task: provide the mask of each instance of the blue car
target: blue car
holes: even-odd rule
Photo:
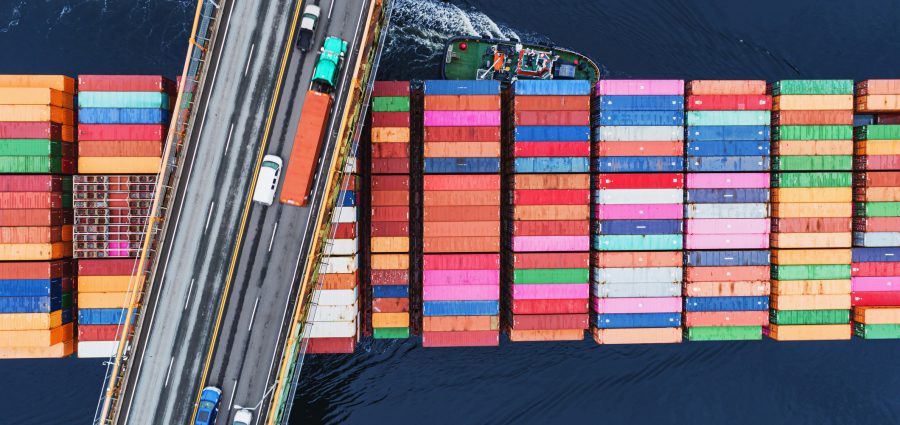
[[[210,387],[203,388],[201,395],[196,418],[194,424],[197,425],[210,425],[215,423],[215,420],[221,395],[221,390],[215,387]]]

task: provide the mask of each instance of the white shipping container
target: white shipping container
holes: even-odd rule
[[[610,205],[615,204],[681,204],[683,201],[683,189],[600,189],[594,191],[594,203]]]
[[[594,268],[593,283],[669,283],[682,282],[683,278],[683,272],[681,267],[641,267],[637,268]]]
[[[333,256],[350,256],[355,255],[358,251],[358,241],[355,237],[354,239],[328,239],[326,243],[330,245],[326,249],[326,254]]]
[[[600,126],[597,130],[598,141],[679,141],[684,140],[684,126]]]
[[[107,358],[116,354],[119,341],[80,341],[77,345],[77,358]]]
[[[868,232],[864,233],[854,233],[854,246],[871,247],[893,247],[900,246],[900,232]]]
[[[653,283],[604,283],[606,284],[594,283],[592,286],[594,296],[605,298],[629,298],[652,297],[668,297],[681,296],[682,290],[682,284],[679,282],[657,282]]]
[[[332,256],[324,257],[320,264],[319,273],[321,274],[330,273],[343,274],[354,273],[358,267],[358,258],[357,254],[352,256]]]
[[[324,290],[316,290],[311,301],[318,306],[349,306],[357,304],[357,288],[352,289],[340,290],[322,289]]]
[[[685,219],[700,218],[718,219],[723,218],[768,218],[768,204],[762,203],[735,203],[733,204],[685,204]]]
[[[685,221],[685,233],[692,234],[769,234],[771,226],[770,219],[761,218],[756,218],[750,219],[738,218],[736,219],[689,219]]]
[[[339,206],[334,209],[332,217],[332,223],[353,223],[357,222],[357,207],[341,207]]]
[[[344,168],[344,172],[348,174],[358,174],[357,165],[357,161],[355,156],[350,156],[345,164]],[[355,176],[351,176],[350,179],[355,178]]]
[[[350,305],[318,305],[314,306],[312,321],[318,322],[354,321],[358,313],[357,305],[352,304]]]
[[[305,338],[343,338],[356,336],[357,330],[357,325],[355,320],[348,322],[316,322],[308,323],[304,335]]]

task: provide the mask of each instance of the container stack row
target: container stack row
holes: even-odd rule
[[[424,165],[423,188],[423,310],[422,339],[424,347],[471,346],[497,346],[499,342],[500,254],[500,149],[501,129],[500,86],[498,81],[425,81],[424,86]]]
[[[125,320],[136,261],[133,257],[119,259],[77,259],[78,287],[78,348],[77,353],[79,358],[106,358],[116,353],[119,340],[119,330]]]
[[[74,256],[79,259],[124,258],[138,257],[141,251],[155,191],[157,175],[76,175],[73,182],[74,230]]]
[[[683,260],[682,256],[684,207],[683,149],[684,141],[684,80],[600,80],[596,87],[593,181],[592,264],[592,307],[596,315],[592,323],[594,340],[601,344],[630,343],[681,343]]]
[[[519,80],[512,85],[509,121],[512,125],[505,163],[504,212],[505,229],[503,270],[505,299],[505,325],[511,341],[583,340],[589,322],[590,234],[590,112],[591,87],[588,81]]]
[[[768,324],[768,302],[770,290],[769,243],[770,224],[769,211],[770,131],[771,97],[766,94],[766,82],[757,80],[698,80],[688,82],[686,102],[687,165],[685,207],[685,295],[684,336],[689,341],[731,340],[760,340],[764,326]]]
[[[853,82],[849,80],[784,80],[771,84],[774,115],[772,122],[773,154],[772,192],[773,216],[771,244],[773,289],[768,335],[775,340],[802,340],[849,339],[851,335],[850,317],[850,278],[851,274],[853,129]]]
[[[72,176],[75,171],[74,104],[75,80],[62,76],[41,76],[9,75],[0,77],[0,358],[64,357],[72,354],[75,348],[74,310],[75,306],[75,286],[72,262]]]
[[[411,204],[410,175],[411,142],[410,135],[410,85],[408,81],[398,82],[377,81],[373,89],[370,185],[370,255],[369,281],[372,289],[371,300],[373,335],[375,339],[394,338],[408,338],[410,334],[410,208]]]

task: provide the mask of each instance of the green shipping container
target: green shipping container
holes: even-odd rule
[[[520,269],[514,270],[513,284],[584,284],[589,282],[589,268],[570,268],[566,269]]]
[[[866,125],[855,129],[855,137],[859,140],[900,140],[900,125]]]
[[[61,307],[62,309],[71,308],[73,304],[73,297],[71,292],[66,292],[61,294]]]
[[[376,339],[404,339],[409,338],[410,333],[408,327],[404,327],[400,328],[373,328],[373,337]]]
[[[409,97],[373,97],[372,110],[374,112],[406,112],[410,110],[410,104]]]
[[[592,246],[594,250],[601,251],[645,251],[649,250],[658,251],[675,251],[682,250],[683,242],[683,236],[679,234],[668,234],[664,235],[597,235],[592,237]]]
[[[853,137],[853,127],[848,125],[790,125],[788,126],[777,126],[773,128],[772,140],[851,140]]]
[[[0,172],[5,174],[16,173],[30,174],[39,173],[43,174],[50,173],[62,173],[62,166],[61,157],[57,156],[0,156]]]
[[[777,266],[773,265],[771,268],[772,278],[776,280],[826,280],[851,279],[851,264],[829,264],[827,265],[789,265]]]
[[[865,339],[900,339],[900,324],[868,324],[856,323],[854,327],[854,333],[858,336]]]
[[[693,327],[685,328],[684,333],[684,337],[690,341],[726,341],[749,340],[762,340],[762,326],[722,326],[720,327]]]
[[[776,170],[785,171],[804,171],[827,170],[853,170],[853,157],[850,155],[829,155],[827,156],[782,156],[776,157],[774,166]]]
[[[770,322],[775,324],[784,325],[802,325],[825,324],[846,324],[850,322],[850,310],[770,310]]]
[[[820,95],[833,94],[854,94],[854,84],[853,80],[781,80],[772,84],[771,91],[773,96],[781,95],[802,94],[816,94]]]
[[[859,217],[900,217],[900,202],[862,202],[854,204],[854,214]]]
[[[71,176],[62,176],[62,191],[66,193],[71,193],[73,190],[73,177]]]
[[[771,115],[770,111],[689,111],[687,114],[687,125],[692,126],[735,126],[746,125],[757,126],[762,125],[769,126],[771,122]]]
[[[809,173],[777,173],[773,174],[773,187],[782,188],[797,188],[820,187],[848,187],[852,186],[853,173],[849,172],[811,172]]]
[[[167,93],[147,92],[80,92],[78,95],[78,108],[148,108],[169,110],[169,101]]]
[[[62,143],[69,143],[46,139],[0,139],[0,156],[62,156]]]

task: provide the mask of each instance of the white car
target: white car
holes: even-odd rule
[[[272,155],[266,155],[263,159],[258,175],[253,196],[253,201],[269,206],[273,203],[277,188],[282,168],[282,161],[279,157]]]
[[[252,421],[253,417],[251,411],[247,409],[241,409],[234,415],[233,425],[250,425]]]

